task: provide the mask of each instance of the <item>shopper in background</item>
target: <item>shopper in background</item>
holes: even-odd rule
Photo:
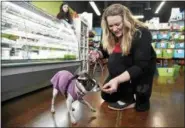
[[[151,45],[152,37],[150,32],[144,24],[138,20],[134,18],[132,14],[128,8],[120,4],[113,4],[106,8],[103,14],[101,24],[103,31],[103,35],[102,39],[103,45],[101,45],[98,52],[99,56],[92,57],[94,56],[92,54],[91,58],[95,61],[99,58],[108,58],[108,67],[109,75],[104,84],[102,88],[101,96],[108,104],[108,108],[116,110],[121,110],[135,107],[137,111],[147,111],[150,107],[150,98],[152,90],[152,86],[154,73],[156,68],[156,54],[153,49]],[[136,94],[136,100],[135,102],[134,94]]]
[[[62,19],[69,23],[70,24],[72,24],[73,23],[71,13],[70,15],[69,7],[67,3],[63,2],[60,7],[60,12],[57,14],[57,18],[61,20]]]

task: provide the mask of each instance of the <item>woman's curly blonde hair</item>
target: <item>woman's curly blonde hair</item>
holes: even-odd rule
[[[146,25],[144,25],[144,23],[136,19],[128,8],[120,4],[113,4],[106,8],[103,14],[101,22],[101,26],[103,31],[103,35],[102,40],[103,44],[103,48],[107,50],[109,54],[112,53],[114,47],[116,42],[115,43],[115,38],[113,34],[109,31],[109,29],[107,21],[107,17],[110,16],[116,16],[118,15],[122,17],[123,26],[124,36],[122,36],[121,42],[121,46],[122,52],[124,55],[128,55],[130,53],[131,45],[133,44],[131,44],[133,37],[133,36],[136,31],[138,27],[145,27],[146,29]]]

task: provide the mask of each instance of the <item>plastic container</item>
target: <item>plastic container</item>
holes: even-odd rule
[[[175,49],[174,52],[173,57],[176,58],[184,58],[184,49]]]
[[[160,42],[162,43],[157,43],[156,46],[156,48],[167,48],[167,43],[165,42]]]
[[[167,44],[167,48],[175,48],[175,43],[170,42]]]
[[[176,32],[173,37],[174,40],[179,40],[180,36],[181,35],[177,32]]]
[[[175,70],[175,68],[171,67],[173,68],[167,68],[161,67],[163,68],[158,68],[158,72],[159,76],[174,76]]]
[[[157,35],[157,38],[160,39],[164,39],[169,40],[170,38],[170,33],[169,32],[167,33],[161,33]]]
[[[154,33],[152,35],[152,39],[155,40],[156,40],[158,36],[156,35],[158,34]]]
[[[184,47],[184,43],[176,43],[175,46],[175,48],[182,48],[183,49]]]
[[[180,71],[181,66],[177,64],[173,64],[175,65],[173,66],[175,69],[175,75],[178,75]]]
[[[176,79],[174,78],[176,77],[170,76],[160,76],[157,78],[157,82],[161,84],[161,85],[166,84],[164,85],[169,84],[174,84]]]

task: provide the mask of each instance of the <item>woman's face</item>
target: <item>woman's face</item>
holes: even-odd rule
[[[66,12],[64,13],[68,12],[68,5],[63,5],[63,7],[62,7],[64,12]]]
[[[122,37],[123,33],[123,28],[122,17],[118,15],[114,16],[108,16],[107,18],[107,22],[109,30],[117,37],[120,38],[118,37]]]

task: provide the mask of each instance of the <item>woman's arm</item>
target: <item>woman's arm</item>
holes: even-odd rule
[[[130,82],[141,75],[150,68],[153,68],[149,66],[152,56],[152,49],[151,45],[152,39],[151,33],[147,29],[143,29],[145,30],[142,30],[142,35],[140,39],[134,43],[138,43],[133,46],[133,53],[132,51],[134,65],[118,76],[114,78],[104,85],[102,89],[103,91],[112,94],[110,93],[116,92],[119,84],[130,80]]]

